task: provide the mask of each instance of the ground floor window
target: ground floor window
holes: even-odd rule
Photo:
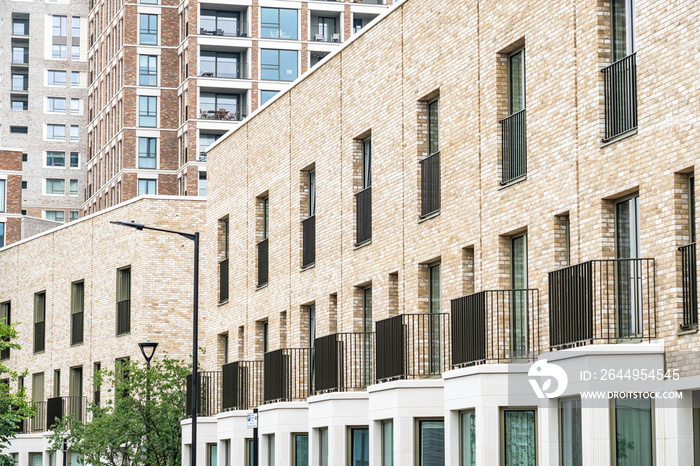
[[[460,466],[476,466],[476,461],[475,422],[475,411],[467,411],[460,414]]]
[[[217,464],[218,456],[217,458],[218,452],[217,445],[215,444],[207,444],[206,452],[207,456],[207,466],[217,466],[218,462]]]
[[[560,400],[560,429],[561,463],[562,466],[582,466],[582,442],[581,419],[581,402],[580,398]]]
[[[329,466],[328,457],[328,428],[320,428],[319,431],[319,450],[320,466]]]
[[[274,434],[270,434],[272,435],[267,435],[267,453],[268,458],[267,462],[268,466],[275,466],[276,463],[275,458],[275,438]]]
[[[393,420],[382,421],[382,466],[394,466],[394,454],[393,449],[394,445],[393,436]]]
[[[528,409],[504,411],[503,425],[504,429],[503,436],[504,460],[505,466],[536,466],[536,429],[535,425],[536,411]]]
[[[309,462],[308,457],[308,434],[294,434],[294,442],[293,449],[294,447],[293,457],[294,459],[293,466],[308,466]]]
[[[368,428],[350,428],[351,446],[351,457],[350,466],[369,466],[369,432]]]
[[[445,464],[444,445],[444,420],[422,420],[418,422],[419,452],[419,466],[442,466]]]
[[[245,455],[246,453],[245,464],[247,466],[257,466],[255,460],[255,443],[253,439],[245,439]]]
[[[652,407],[650,399],[616,399],[614,408],[615,436],[615,457],[617,466],[653,466],[653,450]]]

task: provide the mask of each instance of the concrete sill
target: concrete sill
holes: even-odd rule
[[[519,177],[515,178],[512,180],[504,184],[501,184],[498,189],[499,191],[505,189],[509,187],[527,180],[527,174],[524,174]]]
[[[677,334],[677,336],[680,336],[694,334],[698,333],[698,328],[697,326],[686,329],[684,329],[680,330]]]
[[[255,291],[257,291],[268,287],[269,283],[268,281],[267,283],[266,283],[262,285],[256,286]]]
[[[218,302],[217,306],[222,306],[228,304],[229,300],[230,299],[226,299],[226,300]]]
[[[617,136],[613,138],[608,141],[602,141],[602,142],[600,146],[601,149],[613,144],[614,144],[622,140],[637,134],[638,132],[638,128],[634,128]]]
[[[303,272],[310,269],[315,268],[315,262],[300,268],[300,272]]]
[[[372,239],[370,239],[368,240],[363,242],[359,244],[356,244],[353,248],[353,250],[356,250],[364,247],[368,245],[372,244]]]
[[[437,210],[437,211],[431,213],[426,215],[426,216],[419,218],[418,222],[416,223],[420,224],[429,220],[435,218],[439,216],[441,212],[441,210]]]

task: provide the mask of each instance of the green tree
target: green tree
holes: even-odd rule
[[[20,387],[17,391],[11,392],[10,383],[17,380],[20,374],[11,370],[0,361],[0,451],[7,448],[10,439],[15,437],[23,420],[35,415],[35,410],[28,400],[24,387]],[[20,350],[21,346],[14,341],[17,337],[16,324],[7,325],[3,318],[0,322],[0,352],[7,349],[14,350]],[[15,464],[12,458],[6,455],[0,455],[0,466]]]
[[[179,465],[181,458],[181,423],[186,409],[186,377],[190,372],[189,368],[181,361],[164,357],[154,361],[149,371],[144,364],[137,364],[130,361],[120,362],[111,370],[103,370],[96,374],[94,384],[108,386],[113,396],[101,406],[91,405],[88,409],[91,421],[84,423],[67,416],[54,426],[54,432],[50,439],[52,452],[61,449],[63,440],[67,438],[69,451],[83,455],[83,465],[101,465],[108,464],[116,466],[138,464],[164,466]]]

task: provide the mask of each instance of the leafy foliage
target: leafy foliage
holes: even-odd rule
[[[35,415],[35,411],[28,399],[24,387],[15,392],[11,391],[9,383],[17,380],[20,374],[11,370],[0,361],[0,451],[8,446],[9,440],[15,437],[23,420]],[[15,342],[17,335],[15,324],[7,325],[3,319],[0,323],[0,351],[7,349],[20,350],[21,346]],[[14,464],[13,459],[6,455],[0,455],[0,466]]]
[[[148,371],[145,366],[129,361],[120,362],[111,370],[103,370],[96,374],[94,384],[112,387],[109,391],[113,396],[101,406],[92,404],[87,410],[93,419],[84,424],[69,417],[64,418],[55,428],[51,440],[51,451],[60,450],[64,438],[68,438],[68,448],[72,452],[81,454],[85,465],[99,465],[108,464],[116,466],[137,464],[162,466],[179,465],[181,458],[181,423],[186,409],[186,378],[190,369],[181,361],[164,357],[155,361]]]

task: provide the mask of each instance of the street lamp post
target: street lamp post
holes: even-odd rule
[[[196,466],[197,432],[196,428],[197,424],[198,402],[198,372],[198,289],[199,275],[198,271],[199,259],[199,232],[190,233],[152,227],[132,221],[131,222],[113,221],[109,223],[130,227],[139,230],[150,230],[179,235],[194,242],[194,276],[193,299],[193,347],[192,356],[193,360],[192,379],[191,385],[192,389],[192,405],[191,462],[192,466]]]

